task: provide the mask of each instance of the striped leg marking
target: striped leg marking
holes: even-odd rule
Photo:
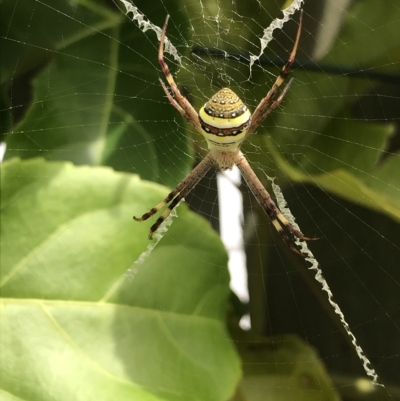
[[[236,163],[243,177],[251,191],[257,200],[271,220],[273,225],[284,241],[292,250],[304,257],[306,257],[296,247],[294,243],[287,234],[283,228],[283,227],[294,236],[302,240],[316,240],[320,238],[311,238],[305,236],[291,224],[281,212],[272,199],[270,195],[249,165],[248,161],[240,151]]]
[[[210,153],[192,170],[192,172],[178,184],[174,190],[170,192],[166,198],[156,206],[154,207],[148,212],[144,214],[139,218],[133,217],[135,221],[144,221],[151,217],[164,207],[169,204],[167,208],[163,213],[151,227],[149,234],[149,239],[152,239],[153,234],[167,217],[169,216],[171,212],[177,205],[198,183],[201,179],[210,169],[215,163],[215,161]]]
[[[302,24],[303,10],[301,10],[299,24],[294,45],[289,58],[281,70],[275,82],[272,87],[269,91],[264,99],[262,99],[253,114],[251,124],[247,132],[246,136],[250,135],[258,126],[271,112],[277,108],[282,101],[288,90],[291,84],[292,79],[288,84],[283,90],[280,96],[268,107],[269,104],[275,96],[279,88],[282,84],[289,73],[294,62],[300,38]]]

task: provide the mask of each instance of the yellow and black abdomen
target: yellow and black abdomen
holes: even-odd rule
[[[199,111],[199,119],[201,126],[203,135],[207,141],[209,149],[232,151],[237,151],[240,145],[245,138],[247,128],[249,127],[251,119],[251,114],[248,109],[234,92],[228,88],[223,88],[213,96],[210,99]]]

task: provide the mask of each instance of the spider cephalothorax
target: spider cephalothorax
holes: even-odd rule
[[[248,163],[246,158],[240,150],[240,145],[260,124],[267,116],[280,105],[291,84],[291,79],[277,98],[273,100],[277,94],[278,89],[288,74],[294,61],[300,37],[302,21],[302,11],[295,42],[288,60],[285,64],[272,87],[260,102],[252,115],[248,109],[234,92],[228,88],[223,88],[210,98],[197,113],[188,101],[180,92],[163,57],[164,43],[169,16],[167,16],[161,35],[158,57],[159,63],[172,92],[172,94],[161,79],[160,80],[163,89],[170,102],[189,123],[200,133],[204,136],[208,144],[209,152],[205,158],[176,187],[165,199],[140,218],[133,217],[136,221],[146,220],[168,204],[166,209],[150,229],[149,238],[155,232],[171,211],[197,184],[214,164],[220,169],[230,169],[236,164],[247,184],[259,203],[271,219],[274,226],[288,246],[294,251],[304,256],[296,247],[288,234],[289,233],[302,240],[309,240],[318,239],[306,237],[291,224],[283,215]]]

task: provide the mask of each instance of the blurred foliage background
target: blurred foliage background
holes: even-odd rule
[[[302,36],[294,71],[294,83],[283,104],[244,145],[244,151],[268,189],[265,175],[276,176],[291,210],[303,232],[323,238],[310,245],[343,313],[387,389],[363,387],[356,380],[365,373],[347,334],[309,271],[306,262],[286,250],[262,211],[244,187],[246,248],[250,296],[249,306],[227,301],[229,293],[225,251],[210,223],[218,230],[217,197],[213,171],[186,200],[204,220],[180,206],[179,217],[142,266],[133,264],[146,249],[148,224],[135,225],[130,219],[157,204],[190,170],[206,151],[205,145],[169,104],[159,84],[158,41],[154,31],[142,32],[126,13],[125,6],[118,1],[85,0],[65,2],[5,0],[1,5],[1,136],[7,147],[2,172],[2,220],[1,293],[4,305],[2,317],[2,390],[6,397],[48,400],[77,399],[149,399],[192,400],[257,399],[314,400],[399,400],[400,343],[399,339],[400,181],[399,130],[400,108],[400,10],[395,0],[342,2],[306,0]],[[168,62],[181,89],[196,108],[223,86],[230,86],[252,110],[268,90],[292,46],[297,27],[298,13],[278,32],[250,73],[247,63],[231,60],[259,53],[261,34],[285,5],[283,1],[206,1],[134,2],[153,24],[161,27],[167,14],[171,15],[167,36],[182,55],[181,65],[167,54]],[[251,314],[252,332],[244,334],[236,324],[245,310]],[[227,336],[225,309],[229,316],[232,342]],[[211,49],[224,50],[225,58],[212,55]],[[244,377],[238,386],[240,357]]]

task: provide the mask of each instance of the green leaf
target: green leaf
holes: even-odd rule
[[[242,332],[235,330],[234,335],[239,345],[239,351],[243,361],[244,371],[244,376],[238,387],[238,392],[244,398],[236,397],[234,401],[243,399],[254,401],[265,400],[265,394],[268,394],[269,399],[275,401],[300,400],[315,401],[339,401],[339,397],[316,350],[296,336],[292,335],[284,335],[267,338],[252,332]]]
[[[282,157],[282,153],[277,150],[276,145],[268,136],[265,141],[286,176],[295,181],[314,184],[343,198],[387,215],[400,222],[400,200],[399,196],[400,184],[400,175],[396,172],[400,171],[400,158],[390,154],[383,162],[379,161],[395,128],[392,124],[375,124],[352,120],[333,120],[325,129],[322,136],[316,135],[311,137],[310,142],[307,146],[307,153],[301,151],[305,146],[292,143],[285,146],[291,149],[287,158]]]
[[[5,43],[9,49],[3,65],[7,79],[3,83],[3,93],[13,92],[13,113],[21,112],[20,121],[7,136],[7,158],[19,157],[23,159],[40,156],[50,160],[67,160],[77,164],[108,165],[119,171],[137,172],[143,178],[172,186],[189,172],[193,153],[187,140],[181,118],[166,98],[158,79],[160,75],[157,59],[158,41],[155,32],[142,33],[138,26],[117,9],[99,7],[93,2],[88,0],[80,2],[70,2],[69,6],[59,9],[45,3],[28,3],[21,7],[19,3],[13,10],[13,24]],[[22,43],[19,36],[25,25],[28,13],[31,19],[29,23],[31,31],[40,32],[48,19],[57,17],[57,27],[52,28],[49,40],[38,41],[41,36],[29,35]],[[170,155],[164,150],[172,144],[175,150],[175,162],[167,170],[163,166],[170,161]],[[15,62],[13,54],[30,54]],[[33,92],[31,102],[24,97],[29,90]],[[28,77],[15,72],[17,64]],[[165,10],[159,9],[158,14],[165,18]],[[7,123],[3,131],[11,131]]]
[[[344,26],[333,48],[326,59],[330,61],[334,60],[338,65],[347,66],[378,66],[378,69],[398,71],[400,59],[399,48],[398,22],[400,18],[400,10],[396,2],[389,0],[376,1],[374,0],[363,0],[365,1],[355,3],[345,15]]]
[[[41,66],[56,56],[58,51],[62,52],[63,48],[93,34],[93,29],[105,29],[116,25],[121,18],[118,14],[114,13],[101,1],[95,3],[89,0],[62,2],[58,3],[57,7],[50,1],[33,2],[29,0],[23,0],[16,2],[9,0],[5,0],[1,2],[2,10],[0,17],[0,33],[3,56],[0,61],[1,82],[11,79],[15,79]],[[77,21],[82,22],[77,25]]]
[[[116,172],[104,167],[76,167],[66,162],[47,162],[42,159],[23,161],[13,159],[2,166],[1,233],[2,243],[1,266],[1,285],[0,352],[1,390],[20,399],[61,400],[154,400],[159,399],[182,400],[224,400],[232,393],[239,377],[239,362],[225,329],[224,319],[228,290],[227,258],[222,244],[207,222],[181,206],[177,209],[179,216],[162,239],[140,265],[135,263],[148,245],[147,235],[151,222],[135,223],[132,214],[140,215],[162,199],[169,192],[166,188],[141,180],[136,176]]]

